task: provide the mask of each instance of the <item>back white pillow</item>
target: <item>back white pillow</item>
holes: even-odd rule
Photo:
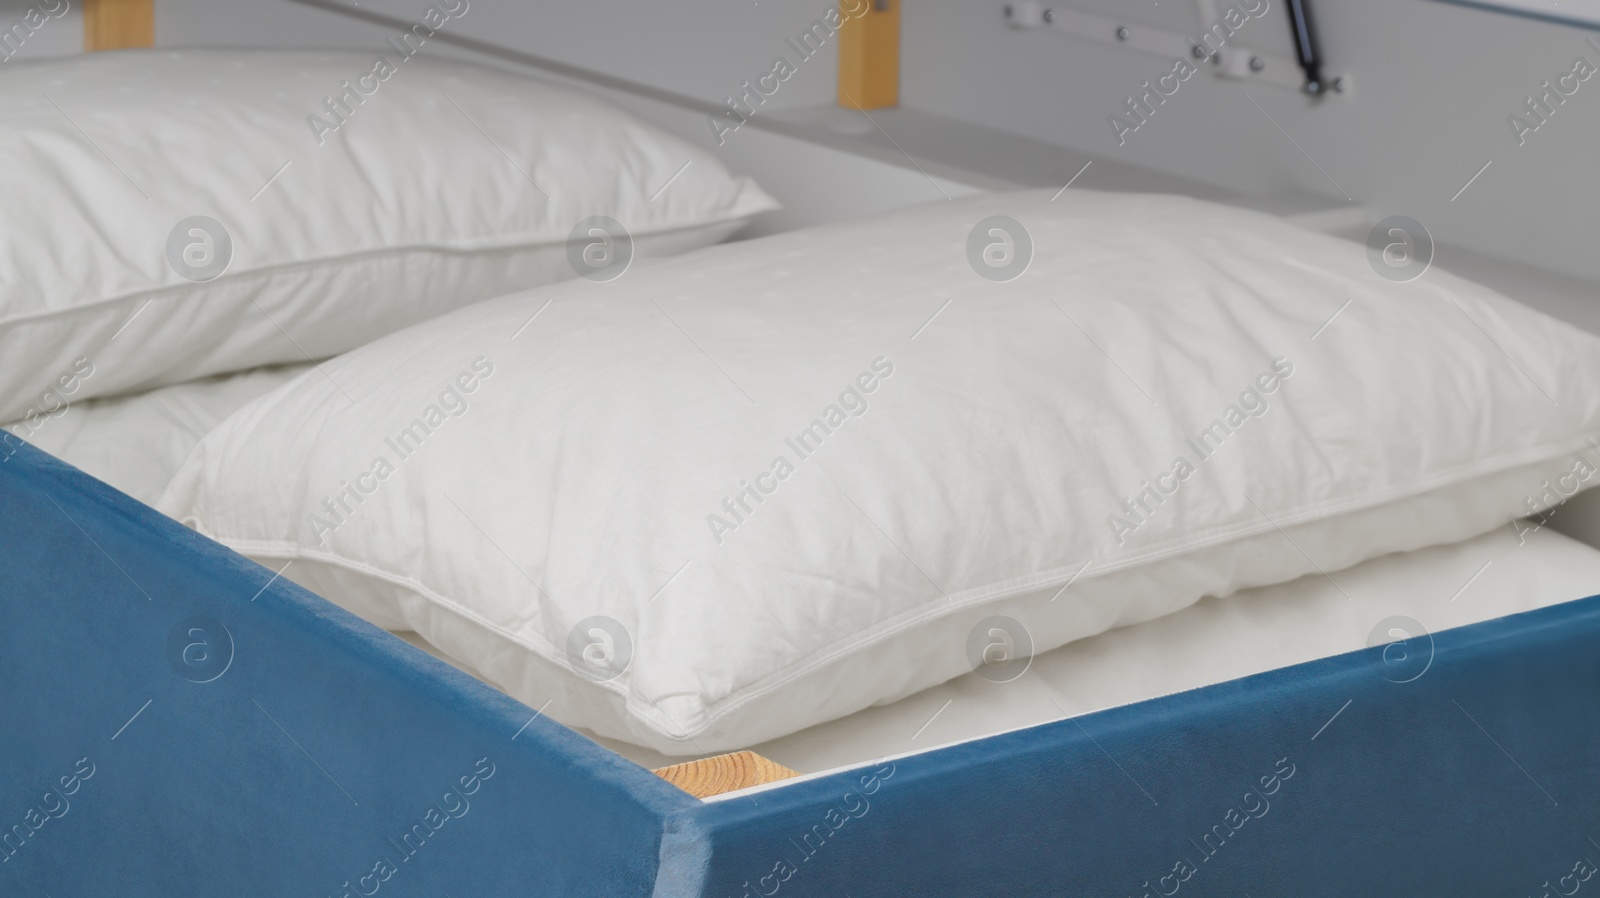
[[[1179,610],[1200,598],[1342,568],[1378,554],[1464,539],[1507,522],[1600,426],[1600,341],[1442,271],[1396,285],[1371,270],[1362,247],[1254,213],[1173,197],[1041,192],[964,200],[704,251],[639,270],[610,289],[578,282],[483,303],[355,351],[241,410],[198,445],[159,506],[208,534],[287,575],[386,627],[412,629],[516,696],[567,723],[671,753],[703,753],[753,744],[980,669],[1011,677],[1027,653]],[[993,215],[1012,216],[1032,234],[1032,266],[1010,283],[981,278],[968,260],[968,235]]]
[[[387,76],[375,74],[378,54],[184,50],[99,53],[62,60],[10,63],[0,77],[0,298],[0,421],[48,413],[64,378],[92,366],[75,399],[125,392],[232,370],[325,357],[471,302],[593,271],[584,267],[625,242],[568,247],[577,226],[602,215],[619,223],[638,241],[637,255],[670,254],[717,241],[772,203],[750,180],[732,177],[712,155],[594,99],[488,68],[442,62],[384,47]]]

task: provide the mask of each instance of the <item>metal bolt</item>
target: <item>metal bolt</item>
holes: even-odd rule
[[[1197,59],[1202,59],[1207,55],[1205,50],[1197,44],[1191,47],[1192,56]]]
[[[1265,68],[1265,63],[1263,59],[1259,57],[1252,57],[1249,63],[1249,65],[1252,71],[1260,71]]]
[[[1042,20],[1047,24],[1053,23],[1055,19],[1055,14],[1053,10],[1046,8],[1042,14]]]
[[[1336,93],[1343,93],[1346,88],[1345,77],[1338,77],[1334,79],[1333,88]]]
[[[1315,96],[1321,94],[1322,90],[1322,86],[1320,82],[1314,81],[1307,81],[1304,87],[1304,91],[1309,95]]]
[[[1116,36],[1119,41],[1127,41],[1130,36],[1130,32],[1128,28],[1124,26],[1119,26],[1115,32]]]

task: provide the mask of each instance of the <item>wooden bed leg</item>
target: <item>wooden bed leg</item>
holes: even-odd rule
[[[84,50],[95,51],[154,46],[154,0],[84,0],[83,13]]]
[[[847,108],[869,110],[898,105],[898,91],[901,0],[853,0],[853,4],[841,4],[842,21],[839,33],[838,104]],[[865,12],[860,12],[860,4],[870,4]]]
[[[758,754],[748,751],[740,751],[656,769],[654,773],[697,798],[704,798],[749,787],[796,777],[800,774]]]

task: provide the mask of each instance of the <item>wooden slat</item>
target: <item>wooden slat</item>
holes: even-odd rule
[[[154,46],[154,0],[84,0],[83,15],[84,47],[86,51],[94,51]]]
[[[653,772],[697,798],[703,798],[754,786],[799,776],[796,772],[751,751],[740,751],[732,753],[660,768]]]
[[[843,13],[839,39],[838,104],[847,108],[876,109],[898,105],[900,25],[900,8],[902,0],[845,0],[840,7]],[[869,2],[872,8],[862,14],[860,4]]]

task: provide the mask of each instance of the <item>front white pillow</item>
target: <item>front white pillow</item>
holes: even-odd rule
[[[593,98],[480,66],[441,62],[385,45],[382,53],[320,53],[234,50],[128,51],[5,65],[0,78],[0,360],[0,421],[47,415],[66,377],[91,366],[74,399],[122,393],[223,372],[329,356],[474,301],[575,276],[610,277],[625,266],[624,253],[666,255],[718,241],[773,203],[748,179],[732,177],[712,155]]]
[[[386,627],[412,629],[516,696],[570,724],[672,753],[703,753],[753,744],[982,668],[1001,678],[1022,671],[1024,654],[1182,609],[1202,597],[1339,569],[1378,554],[1461,540],[1506,523],[1600,426],[1600,341],[1442,271],[1399,285],[1375,275],[1361,246],[1295,228],[1268,216],[1181,198],[1072,192],[987,196],[705,251],[638,270],[609,290],[580,282],[490,301],[362,348],[241,410],[197,446],[159,507],[271,566]],[[1031,234],[1032,265],[1009,283],[978,276],[967,250],[974,226],[1003,214]]]

